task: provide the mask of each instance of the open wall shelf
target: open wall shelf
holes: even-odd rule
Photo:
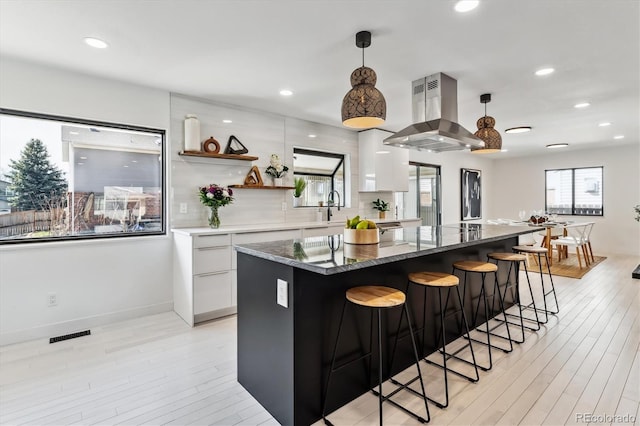
[[[296,189],[292,186],[271,186],[261,185],[263,186],[257,185],[229,185],[230,188],[234,188],[234,189],[238,188],[243,189],[253,189],[266,190],[285,189],[283,190]]]
[[[178,153],[181,156],[188,156],[210,158],[215,158],[228,159],[248,161],[253,161],[258,160],[258,157],[245,155],[233,154],[227,154],[213,153],[198,151],[182,151]]]

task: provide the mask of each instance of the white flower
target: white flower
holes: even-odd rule
[[[226,190],[222,190],[222,194],[224,198],[229,197],[229,194],[227,190],[225,189]]]
[[[270,164],[275,168],[281,166],[281,162],[278,155],[277,154],[273,154],[271,155]]]
[[[208,192],[207,191],[206,197],[210,199],[214,198],[214,195],[212,193]]]
[[[280,163],[279,165],[278,165],[275,167],[277,172],[280,173],[282,172],[284,168],[283,167]]]

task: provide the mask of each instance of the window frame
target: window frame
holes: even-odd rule
[[[545,212],[549,211],[547,195],[548,189],[548,177],[547,172],[567,171],[571,171],[571,213],[557,213],[561,216],[574,216],[597,217],[604,217],[604,166],[586,166],[584,167],[565,168],[549,169],[545,169],[545,186],[544,190],[545,198]],[[575,180],[575,174],[576,170],[583,170],[586,169],[601,169],[601,198],[602,204],[600,210],[600,214],[592,214],[576,213],[575,196],[575,189],[576,185]]]
[[[0,247],[18,244],[30,244],[79,241],[121,238],[135,238],[167,235],[167,174],[166,170],[167,152],[167,131],[164,129],[95,120],[18,110],[0,107],[0,115],[5,115],[26,118],[53,121],[64,123],[75,124],[136,132],[144,132],[158,134],[161,138],[160,148],[161,162],[160,185],[162,189],[161,204],[161,230],[120,233],[88,234],[33,238],[0,239]]]
[[[294,165],[293,175],[295,179],[296,176],[318,176],[331,178],[331,184],[330,193],[335,190],[335,175],[340,168],[343,167],[343,172],[345,176],[343,186],[343,195],[340,200],[340,207],[346,207],[346,171],[344,166],[345,164],[345,154],[332,153],[305,148],[300,148],[294,147],[293,154],[313,155],[314,156],[338,159],[339,161],[332,173],[319,173],[297,172],[296,173]],[[319,206],[302,205],[300,207],[317,207]]]

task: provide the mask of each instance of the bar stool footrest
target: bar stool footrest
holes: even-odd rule
[[[391,399],[389,398],[399,391],[403,389],[401,387],[390,394],[386,396],[384,394],[380,395],[378,391],[372,389],[371,392],[376,396],[381,397],[383,402],[385,401],[390,403],[406,413],[410,415],[415,418],[422,423],[428,423],[428,421],[419,415],[409,410]]]

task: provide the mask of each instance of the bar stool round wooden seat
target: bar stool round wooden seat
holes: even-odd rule
[[[512,251],[517,253],[532,254],[537,256],[537,260],[543,296],[543,302],[544,308],[536,308],[533,302],[525,307],[527,309],[532,309],[545,315],[545,321],[540,320],[540,324],[546,324],[548,321],[548,315],[551,314],[555,315],[555,314],[559,313],[559,306],[551,272],[550,269],[549,256],[547,248],[532,246],[519,245],[512,247]],[[551,287],[552,290],[546,291],[543,276],[544,276],[541,259],[543,255],[547,266],[547,272]],[[555,303],[555,309],[549,309],[547,301],[547,297],[551,295],[552,293]]]
[[[521,264],[525,264],[527,259],[525,255],[517,253],[491,253],[487,255],[488,261],[494,260],[497,266],[501,262],[509,262],[509,267],[505,283],[497,283],[499,291],[500,285],[504,285],[503,300],[506,300],[507,290],[511,290],[512,299],[518,308],[518,315],[516,315],[506,312],[507,317],[519,318],[519,324],[509,321],[507,326],[510,325],[520,326],[521,338],[518,340],[513,337],[513,341],[517,343],[524,343],[525,339],[525,328],[534,331],[540,330],[540,325],[537,310],[534,310],[535,314],[535,319],[526,318],[523,314],[524,308],[521,302],[519,273]],[[531,300],[534,301],[533,293],[527,269],[524,267]],[[535,327],[523,324],[526,321],[535,323]],[[499,337],[504,338],[503,336],[497,335]]]
[[[497,272],[498,268],[496,264],[488,262],[469,260],[458,261],[453,263],[453,275],[456,271],[460,271],[464,273],[463,289],[463,294],[462,298],[464,301],[467,289],[467,277],[469,273],[479,273],[481,276],[481,288],[477,304],[474,311],[472,306],[473,320],[473,327],[476,327],[481,301],[484,305],[485,329],[485,333],[487,337],[487,341],[470,338],[469,339],[486,346],[488,350],[488,354],[489,362],[487,366],[478,365],[478,367],[485,371],[489,371],[493,367],[492,348],[499,349],[506,353],[511,352],[513,349],[510,333],[508,326],[506,328],[509,344],[509,348],[500,347],[490,342],[492,334],[489,323],[490,318],[488,306],[488,299],[493,296],[497,291],[499,302],[499,308],[503,315],[505,324],[507,321],[502,295],[497,287]],[[490,296],[486,289],[486,274],[493,273],[495,277],[494,282],[494,291]]]
[[[471,341],[466,345],[460,348],[455,352],[451,353],[447,353],[446,348],[447,344],[445,326],[445,319],[452,288],[455,288],[458,300],[462,307],[462,300],[459,289],[459,278],[454,275],[440,272],[424,271],[409,274],[407,292],[411,283],[424,289],[423,321],[421,329],[415,329],[416,334],[422,329],[422,353],[424,353],[424,347],[426,339],[425,332],[428,323],[426,318],[427,296],[427,288],[438,289],[438,296],[441,328],[435,343],[439,351],[442,355],[442,365],[430,360],[425,356],[424,361],[435,366],[442,368],[444,372],[445,392],[445,397],[444,402],[440,402],[427,396],[427,399],[435,404],[440,408],[446,408],[449,403],[448,380],[447,372],[449,371],[472,382],[477,382],[479,379],[478,369],[475,358]],[[454,358],[474,366],[475,373],[475,377],[468,376],[447,366],[447,359]],[[458,356],[458,353],[467,348],[467,345],[471,350],[472,362]],[[467,337],[469,337],[469,326],[464,310],[452,312],[455,314],[462,311],[462,318]],[[416,377],[406,383],[401,383],[392,378],[391,380],[394,384],[407,387],[419,378]],[[447,289],[446,301],[443,307],[442,296],[442,290]],[[395,350],[398,339],[400,327],[398,327],[398,333],[396,333],[396,344],[394,344],[393,354],[395,354]],[[442,338],[442,346],[440,346],[440,338]],[[410,387],[406,389],[413,391]]]
[[[382,404],[385,400],[425,424],[430,421],[430,416],[424,384],[420,369],[418,355],[410,319],[409,309],[406,303],[406,297],[404,292],[393,288],[382,286],[360,286],[346,290],[346,296],[341,315],[332,357],[330,369],[324,396],[322,414],[323,419],[326,424],[331,425],[330,421],[326,418],[327,399],[333,373],[351,364],[367,357],[371,358],[373,338],[372,331],[369,352],[358,358],[336,367],[336,356],[346,308],[347,302],[368,309],[375,309],[378,319],[377,323],[378,347],[378,390],[371,391],[378,397],[379,405],[379,424],[383,425],[383,417]],[[382,392],[383,356],[382,310],[402,306],[401,319],[403,312],[406,317],[412,339],[414,357],[422,393],[415,392],[423,399],[426,412],[426,419],[392,400],[391,397],[403,389],[403,387],[399,387],[385,396]],[[369,361],[369,372],[370,370],[371,361]]]

